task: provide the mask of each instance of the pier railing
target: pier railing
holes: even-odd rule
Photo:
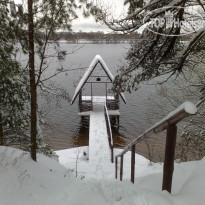
[[[115,99],[111,100],[112,99],[107,99],[106,102],[108,111],[109,110],[119,110],[119,99]]]
[[[87,96],[84,96],[84,99],[80,99],[79,102],[79,111],[82,112],[88,112],[93,110],[93,101],[92,97],[88,96],[89,97],[85,98]],[[108,99],[106,98],[107,111],[108,110],[119,110],[119,99]]]
[[[167,131],[166,143],[165,154],[164,166],[163,175],[163,179],[162,190],[166,190],[171,193],[172,178],[174,167],[174,158],[176,141],[177,131],[177,123],[184,119],[186,117],[190,115],[193,115],[197,113],[197,106],[189,102],[185,102],[175,110],[169,114],[164,118],[152,127],[150,128],[137,138],[130,143],[122,152],[115,156],[115,177],[117,180],[118,174],[118,158],[120,158],[120,179],[122,182],[123,174],[123,158],[124,154],[131,150],[131,182],[134,183],[135,169],[135,148],[137,144],[145,139],[150,137],[152,134],[156,134],[161,132],[166,129]]]
[[[90,100],[81,100],[81,102],[79,104],[79,111],[82,112],[86,112],[94,110],[93,109],[93,104],[92,99]]]
[[[104,114],[106,122],[107,133],[108,135],[108,140],[111,153],[111,161],[113,164],[114,159],[113,152],[113,142],[112,133],[110,120],[107,107],[105,102],[104,109]]]

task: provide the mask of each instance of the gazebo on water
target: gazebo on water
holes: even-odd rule
[[[124,94],[122,93],[116,96],[111,91],[112,84],[114,79],[114,77],[105,63],[101,56],[97,55],[95,57],[88,68],[79,82],[76,88],[74,95],[72,99],[71,104],[73,104],[78,96],[79,96],[79,111],[78,115],[82,116],[89,116],[90,114],[93,110],[93,103],[95,102],[102,103],[106,103],[109,115],[117,117],[119,121],[119,117],[120,115],[119,108],[119,96],[126,105],[126,100]]]

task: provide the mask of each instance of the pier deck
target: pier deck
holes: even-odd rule
[[[105,101],[100,99],[94,99],[93,104],[93,110],[90,115],[90,119],[89,138],[89,161],[90,163],[93,162],[101,163],[103,161],[109,161],[110,159],[110,150],[109,146],[107,130],[106,126],[106,122],[104,114],[104,109]]]

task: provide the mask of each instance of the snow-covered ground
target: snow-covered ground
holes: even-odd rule
[[[84,205],[117,204],[124,205],[128,204],[147,205],[205,205],[205,159],[199,161],[175,164],[175,168],[173,182],[173,191],[171,195],[165,191],[161,192],[162,176],[163,167],[159,164],[150,165],[148,160],[141,156],[136,154],[136,171],[135,184],[130,183],[130,153],[127,153],[124,159],[124,180],[121,182],[114,178],[114,165],[108,162],[99,167],[91,165],[87,159],[88,153],[88,148],[86,147],[57,151],[60,163],[56,160],[49,158],[39,154],[37,162],[32,161],[29,153],[12,148],[0,146],[0,205],[77,205],[86,204]],[[115,155],[121,150],[115,149]],[[77,178],[75,177],[76,171],[77,166]]]

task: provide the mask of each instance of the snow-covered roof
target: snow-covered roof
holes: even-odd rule
[[[114,77],[107,66],[104,61],[100,55],[96,55],[95,57],[84,74],[84,75],[81,79],[76,89],[73,97],[71,103],[72,105],[75,101],[75,100],[83,87],[90,76],[98,63],[100,63],[105,72],[110,79],[112,83],[114,79]],[[122,99],[124,102],[125,103],[126,103],[126,99],[123,93],[120,93],[120,95]]]

